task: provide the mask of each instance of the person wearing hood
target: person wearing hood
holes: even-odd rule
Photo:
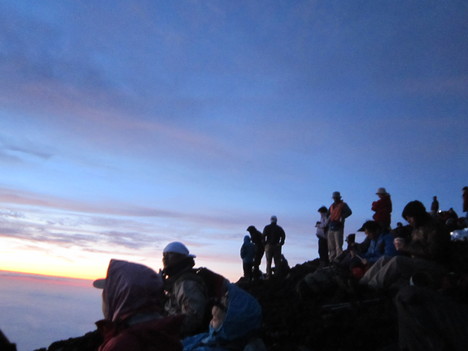
[[[250,294],[236,285],[229,282],[225,295],[212,307],[212,318],[207,332],[188,337],[182,340],[184,351],[223,351],[246,350],[267,351],[263,341],[260,337],[262,325],[262,309],[258,301]]]
[[[255,257],[256,249],[256,245],[252,243],[249,235],[245,235],[243,243],[240,250],[240,256],[242,260],[243,266],[243,271],[244,277],[247,281],[251,281],[253,277],[253,266]]]
[[[264,255],[264,251],[265,251],[263,235],[259,230],[257,230],[255,226],[251,225],[246,229],[250,235],[252,243],[255,245],[255,256],[253,266],[253,279],[259,279],[261,275],[260,268],[261,261]]]
[[[194,258],[197,256],[191,254],[185,245],[180,242],[171,242],[163,249],[163,272],[165,296],[164,310],[167,315],[174,315],[183,314],[185,317],[182,327],[181,333],[183,337],[196,334],[207,330],[210,317],[209,304],[209,296],[207,287],[202,277],[196,274]]]
[[[183,348],[178,338],[183,316],[164,317],[161,313],[161,302],[163,291],[163,284],[162,277],[150,268],[140,264],[120,260],[112,259],[109,264],[106,278],[94,281],[94,287],[102,289],[102,304],[104,319],[95,323],[102,336],[103,340],[97,351],[125,351],[129,350],[140,351],[179,351]]]

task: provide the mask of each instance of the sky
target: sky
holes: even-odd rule
[[[18,351],[30,351],[48,347],[53,342],[81,336],[96,329],[95,322],[103,318],[101,310],[101,290],[91,288],[92,281],[86,280],[52,277],[0,271],[0,306],[2,313],[0,313],[0,329],[10,342],[16,344]]]
[[[371,203],[377,199],[376,189],[384,186],[393,198],[392,226],[396,224],[406,203],[418,199],[428,207],[436,194],[442,210],[451,208],[462,215],[461,189],[467,185],[468,77],[468,5],[466,1],[371,1],[195,1],[1,1],[0,6],[0,270],[92,279],[104,276],[110,258],[126,259],[161,269],[161,251],[169,241],[183,241],[196,257],[197,266],[206,266],[235,281],[243,274],[239,252],[247,226],[254,225],[261,231],[274,214],[287,235],[283,251],[291,266],[318,257],[314,225],[321,205],[330,206],[332,191],[339,191],[354,213],[346,222],[345,234],[355,232],[365,220],[372,218]]]

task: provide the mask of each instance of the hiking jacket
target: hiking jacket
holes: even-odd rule
[[[206,287],[204,281],[190,267],[167,279],[165,283],[166,299],[164,306],[165,313],[171,315],[184,314],[185,318],[183,323],[181,332],[182,336],[186,336],[195,334],[207,329],[208,298]]]
[[[178,316],[166,317],[158,316],[151,320],[130,325],[126,323],[111,322],[106,320],[103,320],[96,323],[100,332],[104,340],[98,351],[126,351],[130,350],[135,351],[182,351],[182,346],[179,337],[178,331],[180,328],[183,316]]]
[[[352,213],[352,212],[348,205],[343,200],[339,200],[339,201],[335,203],[335,202],[330,206],[329,211],[329,221],[332,222],[339,222],[344,223],[345,219],[345,218],[349,217]]]
[[[371,264],[375,263],[378,259],[384,256],[389,257],[396,256],[397,252],[393,243],[393,235],[389,233],[382,233],[376,239],[370,240],[369,246],[366,252],[361,256],[364,258]]]
[[[243,350],[245,345],[251,337],[256,335],[259,331],[262,325],[262,312],[261,307],[257,300],[251,295],[234,284],[229,283],[226,302],[224,320],[220,326],[214,328],[210,325],[209,332],[199,334],[183,339],[184,351],[218,351]]]
[[[372,205],[371,210],[375,212],[373,216],[374,221],[378,222],[379,223],[384,223],[390,225],[391,220],[392,204],[391,198],[390,195],[387,195],[372,203]]]
[[[144,265],[118,260],[111,260],[108,270],[104,288],[102,295],[103,299],[103,310],[105,319],[96,323],[103,337],[103,342],[98,351],[121,351],[125,350],[144,351],[160,350],[169,351],[181,350],[181,345],[178,341],[179,331],[182,317],[165,318],[160,315],[160,303],[162,295],[162,279],[160,275]]]
[[[320,221],[316,226],[316,233],[317,237],[325,239],[327,239],[327,230],[329,222],[329,218],[327,214],[322,212]]]
[[[245,235],[243,245],[241,246],[240,253],[243,263],[248,264],[252,264],[255,256],[256,250],[256,246],[251,242],[250,237],[251,236]]]
[[[415,257],[442,262],[446,261],[449,252],[450,236],[449,232],[443,224],[437,222],[432,218],[424,224],[416,228],[414,228],[411,234],[411,240],[404,251],[414,257]]]
[[[264,227],[263,233],[265,244],[276,245],[283,245],[285,241],[285,233],[283,229],[275,223],[272,223]]]

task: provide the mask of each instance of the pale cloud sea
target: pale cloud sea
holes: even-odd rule
[[[18,351],[30,351],[42,348],[46,348],[55,341],[81,336],[90,331],[95,330],[95,321],[102,319],[101,304],[101,291],[92,287],[92,281],[86,280],[53,277],[0,271],[0,328],[6,336],[12,343],[16,343]]]

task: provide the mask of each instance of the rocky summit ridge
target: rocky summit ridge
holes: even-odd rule
[[[398,315],[393,301],[394,295],[389,293],[371,291],[342,281],[337,283],[322,293],[305,296],[298,293],[297,285],[306,274],[316,271],[319,267],[318,259],[293,266],[285,277],[248,283],[241,278],[236,284],[254,295],[262,305],[264,318],[262,336],[268,351],[317,351],[378,350],[383,351],[398,350]],[[468,305],[468,241],[451,242],[450,278],[442,293],[449,295],[460,303]],[[34,351],[95,351],[102,340],[97,331],[91,331],[83,336],[55,342],[46,348],[42,348]]]

